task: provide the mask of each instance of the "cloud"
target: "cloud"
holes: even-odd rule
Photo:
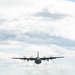
[[[59,20],[64,18],[68,15],[56,13],[50,13],[47,9],[43,9],[45,10],[38,12],[33,15],[33,16],[40,17],[44,17],[42,18],[46,19],[44,18],[54,20]]]
[[[0,60],[6,60],[4,61],[12,59],[13,55],[15,57],[16,56],[20,56],[18,54],[6,52],[5,53],[1,51],[0,52]]]
[[[7,75],[12,75],[17,74],[15,75],[24,74],[30,75],[29,74],[35,75],[39,74],[39,75],[43,74],[42,75],[48,74],[46,75],[56,75],[54,74],[61,75],[59,74],[69,75],[74,74],[74,70],[73,72],[72,69],[75,70],[74,67],[74,59],[73,59],[75,56],[75,35],[74,36],[75,28],[75,9],[74,11],[75,6],[75,2],[68,1],[64,0],[54,0],[56,1],[50,0],[40,0],[42,1],[34,0],[27,0],[11,1],[7,0],[9,1],[2,0],[4,1],[0,1],[0,60],[1,62],[0,67],[0,71],[2,71],[4,75],[9,74]],[[10,59],[14,56],[15,57],[21,56],[19,57],[25,56],[29,57],[31,56],[36,57],[36,54],[38,50],[40,53],[40,57],[45,56],[52,56],[50,55],[59,56],[65,56],[65,58],[56,60],[54,61],[56,62],[58,67],[55,68],[53,64],[50,62],[47,63],[46,61],[39,65],[39,66],[37,65],[33,62],[26,62],[18,60],[12,60]],[[48,64],[48,66],[46,65],[44,64]],[[34,66],[30,68],[30,66]],[[72,48],[73,46],[73,50]],[[1,72],[0,73],[2,75]]]
[[[49,61],[49,62],[43,61],[42,64],[39,65],[37,65],[34,62],[31,61],[30,62],[27,62],[27,61],[21,61],[21,60],[11,60],[11,59],[9,59],[9,58],[11,58],[11,56],[16,56],[17,57],[18,55],[15,55],[15,54],[2,53],[0,52],[0,55],[2,55],[3,58],[4,59],[4,57],[6,58],[8,58],[8,60],[3,60],[2,62],[1,59],[0,60],[1,63],[0,63],[0,68],[2,66],[2,67],[6,67],[7,68],[8,67],[8,70],[9,70],[9,68],[11,69],[10,72],[7,72],[7,73],[10,73],[11,72],[12,73],[11,71],[14,71],[12,69],[14,69],[15,70],[15,67],[17,71],[20,70],[20,74],[22,69],[22,73],[24,73],[24,74],[29,74],[30,71],[31,75],[33,74],[33,75],[39,73],[40,75],[43,74],[44,75],[44,74],[48,74],[48,75],[51,74],[54,75],[54,74],[58,74],[58,75],[62,74],[62,73],[65,74],[69,72],[72,72],[74,70],[74,67],[68,65],[64,65],[64,64],[57,64],[56,63],[54,64],[51,62]],[[5,71],[4,73],[6,73],[5,69],[3,71]],[[31,69],[30,69],[31,66]],[[68,68],[68,71],[67,71]],[[3,54],[5,54],[3,55]],[[6,55],[4,56],[4,55]],[[5,56],[6,56],[6,57]],[[60,59],[59,59],[60,60]],[[8,66],[9,66],[9,67]],[[19,69],[18,68],[19,68]],[[16,72],[15,73],[16,73]]]
[[[75,2],[75,0],[68,0],[66,1],[71,1]]]
[[[54,36],[62,37],[66,39],[73,40],[71,41],[75,40],[75,37],[73,33],[75,31],[74,26],[74,22],[75,24],[74,20],[75,14],[74,15],[75,11],[73,10],[75,6],[74,6],[75,4],[72,2],[67,1],[63,0],[65,1],[60,0],[62,1],[56,0],[58,1],[52,1],[52,0],[47,2],[46,0],[41,2],[35,2],[38,0],[34,1],[34,0],[32,1],[33,5],[32,8],[29,4],[29,7],[24,6],[20,7],[14,6],[16,7],[11,8],[5,7],[7,8],[1,7],[0,12],[0,16],[1,16],[0,20],[1,20],[0,22],[2,23],[0,29],[9,30],[16,30],[21,31],[17,33],[19,33],[24,32],[22,33],[29,31],[33,31],[31,30],[36,31],[34,30],[39,31],[50,32],[48,33]],[[60,19],[56,21],[56,20],[42,20],[46,17],[48,18],[51,17],[53,19],[58,18],[56,19]],[[34,17],[29,14],[33,14],[38,16],[34,18]],[[39,16],[43,16],[41,20]],[[46,4],[41,5],[42,2],[43,4],[43,2]],[[45,2],[46,2],[50,5],[47,5]],[[69,15],[71,16],[66,16],[65,14]],[[52,28],[52,32],[51,30]],[[69,9],[71,10],[68,10]]]
[[[53,36],[47,33],[43,32],[25,32],[27,33],[23,33],[17,36],[16,39],[16,40],[24,43],[24,42],[27,43],[32,44],[36,44],[36,45],[38,44],[41,45],[39,44],[44,45],[53,44],[58,45],[64,47],[74,47],[75,45],[75,41],[73,41],[63,38],[64,37]]]
[[[56,64],[56,61],[54,65],[50,60],[49,62],[43,61],[42,64],[39,65],[37,65],[33,61],[27,62],[27,61],[21,61],[21,60],[13,60],[11,59],[14,56],[14,57],[22,57],[23,55],[26,55],[27,57],[30,57],[32,55],[35,56],[36,55],[36,52],[38,50],[40,51],[40,56],[43,56],[43,55],[50,56],[50,52],[51,54],[55,54],[55,53],[58,54],[59,52],[62,52],[62,53],[67,50],[63,50],[62,47],[56,46],[55,45],[51,45],[50,47],[49,46],[47,47],[47,46],[36,46],[36,45],[31,45],[26,47],[24,51],[20,50],[20,55],[18,55],[17,53],[10,53],[10,52],[7,52],[5,53],[0,51],[0,61],[2,62],[0,63],[0,68],[2,66],[2,67],[6,67],[7,68],[7,66],[10,66],[8,68],[10,68],[11,69],[10,72],[7,72],[7,73],[10,73],[11,72],[12,73],[11,71],[14,71],[12,69],[14,69],[15,70],[16,67],[16,70],[18,71],[18,70],[21,70],[19,71],[21,73],[21,71],[22,71],[23,74],[30,74],[31,73],[31,75],[33,74],[34,75],[34,74],[38,74],[39,73],[39,75],[43,74],[44,75],[44,74],[48,74],[49,75],[52,74],[52,75],[57,74],[59,75],[63,73],[64,74],[68,73],[68,72],[70,73],[70,72],[73,72],[74,69],[74,67],[71,66],[71,65],[68,65],[68,62],[67,65],[64,65],[64,63],[65,62],[64,59],[66,59],[68,61],[66,58],[63,59],[62,62],[61,62],[61,59],[58,59],[57,62],[58,64]],[[60,64],[58,60],[60,60]],[[70,54],[67,55],[70,56]],[[17,74],[15,71],[14,72]],[[63,63],[62,65],[61,63]],[[32,68],[30,69],[30,67]],[[67,71],[67,69],[69,70]],[[6,73],[6,71],[4,73]],[[5,69],[3,70],[4,71]],[[69,52],[67,51],[67,52]],[[48,53],[46,54],[46,53]],[[18,68],[20,68],[18,69]],[[29,72],[31,72],[29,73]],[[11,49],[11,48],[10,48]],[[57,50],[57,51],[56,50]],[[56,52],[55,51],[56,51]],[[71,53],[71,52],[70,52]],[[21,54],[22,53],[22,54]],[[70,59],[69,59],[70,60]],[[8,69],[9,70],[9,69]],[[33,71],[33,72],[32,72]]]
[[[0,30],[0,42],[1,42],[5,41],[10,40],[16,37],[16,34],[12,31],[4,30]]]

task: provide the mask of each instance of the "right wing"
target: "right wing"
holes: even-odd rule
[[[60,58],[65,58],[63,56],[61,57],[44,57],[40,59],[43,60],[48,60],[51,59],[49,60]]]

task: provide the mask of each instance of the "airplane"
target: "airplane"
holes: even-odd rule
[[[46,57],[41,57],[43,58],[39,57],[39,52],[37,52],[37,57],[33,58],[33,57],[26,58],[26,57],[21,58],[17,58],[13,57],[12,59],[17,59],[31,61],[29,60],[34,61],[35,61],[36,64],[38,64],[42,63],[42,60],[47,60],[48,61],[54,59],[61,58],[65,58],[63,56],[59,57],[52,57],[54,56]]]

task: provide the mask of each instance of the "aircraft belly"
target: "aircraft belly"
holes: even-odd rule
[[[40,64],[41,62],[41,60],[35,60],[36,65],[37,64]]]

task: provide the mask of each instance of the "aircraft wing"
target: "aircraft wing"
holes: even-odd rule
[[[63,56],[61,57],[44,57],[40,59],[43,60],[48,60],[51,59],[49,60],[60,58],[65,58]]]
[[[30,60],[34,60],[36,59],[31,57],[29,58],[24,57],[22,58],[13,58],[11,59],[16,59],[25,60],[29,61]]]

